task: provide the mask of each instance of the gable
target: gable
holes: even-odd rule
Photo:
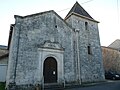
[[[42,45],[45,41],[52,41],[53,39],[53,42],[59,42],[60,44],[65,42],[63,41],[67,41],[71,43],[72,41],[72,33],[74,29],[69,26],[56,12],[52,11],[46,11],[48,12],[44,12],[36,14],[25,16],[24,17],[20,16],[15,16],[16,20],[15,28],[20,30],[20,38],[21,36],[20,46],[24,46],[23,42],[27,42],[28,39],[29,46],[26,46],[28,47],[33,45],[38,46]],[[17,28],[20,27],[22,28]],[[62,41],[60,40],[63,39]],[[27,50],[26,48],[24,49]]]
[[[31,20],[30,22],[26,22],[26,25],[30,23],[32,21],[34,22],[35,17],[36,19],[40,17],[41,16],[43,16],[47,14],[51,14],[50,13],[56,16],[56,18],[58,18],[61,22],[65,24],[67,28],[68,26],[69,29],[67,30],[72,30],[70,31],[74,30],[70,25],[66,23],[66,21],[61,18],[55,11],[51,10],[49,11],[47,11],[38,13],[25,16],[14,15],[14,16],[16,23],[15,24],[11,24],[10,29],[9,37],[8,44],[8,49],[9,49],[12,37],[12,34],[14,33],[12,33],[14,29],[13,30],[13,26],[15,29],[15,25],[19,22],[20,23],[20,21],[26,21]],[[23,22],[21,22],[22,25]],[[36,23],[36,22],[35,21],[35,23]],[[55,26],[56,28],[56,25]]]
[[[70,25],[66,23],[66,21],[59,16],[54,10],[49,10],[51,11],[47,11],[34,14],[23,16],[16,15],[14,16],[16,20],[16,18],[27,20],[25,19],[35,19],[35,17],[39,17],[43,15],[43,16],[51,13],[52,14],[53,14],[58,18],[67,26],[72,29],[73,29]]]

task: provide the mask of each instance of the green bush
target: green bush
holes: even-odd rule
[[[0,90],[5,90],[5,83],[1,82],[0,83]]]

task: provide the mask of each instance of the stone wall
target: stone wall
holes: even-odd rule
[[[52,55],[59,58],[59,59],[55,61],[58,61],[59,67],[57,68],[61,68],[60,66],[63,66],[64,71],[63,78],[59,77],[59,81],[63,79],[66,83],[77,83],[81,84],[81,82],[84,83],[100,81],[104,81],[104,73],[103,69],[101,49],[100,44],[98,28],[98,24],[96,21],[87,19],[73,15],[71,16],[65,21],[53,11],[48,11],[46,12],[30,15],[23,17],[19,16],[15,16],[16,21],[15,22],[15,26],[13,31],[12,38],[10,46],[9,61],[7,79],[7,84],[8,88],[12,88],[10,90],[15,87],[21,87],[26,88],[25,90],[30,86],[34,87],[37,84],[41,84],[42,80],[40,75],[43,75],[43,71],[41,67],[42,65],[43,67],[44,60],[41,59],[45,58],[48,54],[48,56],[52,56]],[[56,48],[52,48],[50,47],[47,49],[43,49],[46,42],[56,43],[62,47],[57,50],[53,50]],[[58,69],[59,73],[63,71],[60,69]],[[60,56],[59,56],[60,54],[62,59],[60,62]],[[58,50],[62,48],[62,51]],[[43,54],[43,51],[47,51],[45,52]],[[88,45],[89,47],[89,52],[88,49]],[[58,52],[60,53],[55,53]]]
[[[6,76],[8,63],[8,56],[0,58],[0,73],[1,71],[0,78],[0,82],[5,82],[6,80]]]
[[[102,45],[102,49],[103,61],[104,69],[106,73],[109,72],[111,72],[120,74],[120,51],[117,49],[112,48],[108,47],[103,47]]]
[[[45,42],[46,41],[58,42],[64,49],[64,53],[63,57],[64,63],[64,73],[65,81],[68,82],[73,82],[75,79],[74,75],[73,52],[73,37],[72,33],[73,33],[72,29],[53,11],[49,11],[49,12],[42,13],[38,15],[29,16],[25,17],[16,16],[16,19],[15,26],[11,43],[9,61],[9,68],[8,72],[7,85],[11,83],[16,83],[16,85],[21,85],[30,84],[34,85],[37,83],[41,82],[41,81],[38,74],[43,72],[38,70],[39,66],[39,61],[38,48],[42,47],[42,46]],[[58,68],[60,68],[59,66]]]
[[[79,73],[80,71],[81,80],[82,82],[86,82],[103,81],[104,79],[104,73],[103,68],[102,57],[100,43],[98,28],[98,23],[94,21],[83,18],[79,16],[73,15],[71,15],[66,21],[68,24],[69,22],[71,26],[77,30],[78,36],[76,36],[76,41],[78,37],[78,46],[77,46],[79,51],[75,51],[80,55],[75,57],[78,57],[76,58],[76,62],[81,63],[80,64],[76,66],[80,68],[80,69]],[[92,53],[88,54],[88,46],[90,46],[91,52]],[[87,23],[87,27],[85,27],[85,23]],[[78,61],[79,58],[79,62]]]

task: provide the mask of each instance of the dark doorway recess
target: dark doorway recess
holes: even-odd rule
[[[44,64],[43,74],[44,76],[44,82],[47,83],[56,83],[57,81],[57,63],[56,59],[52,57],[49,57],[45,59]]]

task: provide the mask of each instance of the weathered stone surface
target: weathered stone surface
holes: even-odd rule
[[[102,57],[100,43],[98,28],[98,23],[94,21],[91,21],[87,19],[79,17],[75,15],[73,15],[66,20],[66,21],[69,25],[69,22],[74,29],[78,30],[78,47],[79,51],[80,63],[79,61],[80,65],[80,70],[79,68],[80,72],[81,80],[83,82],[92,82],[104,80],[104,72],[103,68]],[[89,44],[91,48],[91,54],[88,54],[88,48]],[[86,28],[85,25],[86,21],[88,23],[87,30],[84,28]]]
[[[16,20],[13,34],[12,35],[11,45],[10,50],[8,71],[7,78],[7,86],[11,83],[15,83],[16,87],[21,87],[21,88],[27,85],[34,85],[38,84],[42,85],[43,81],[43,78],[44,62],[46,58],[51,57],[55,58],[57,62],[58,66],[58,73],[57,71],[58,76],[57,83],[61,84],[64,83],[85,83],[90,82],[103,81],[104,80],[104,76],[102,62],[101,48],[100,45],[99,35],[97,22],[87,19],[73,15],[72,15],[65,21],[58,16],[54,11],[47,11],[49,12],[44,12],[42,13],[24,17],[18,16],[16,16]],[[85,22],[87,22],[88,23],[87,30],[85,30]],[[88,46],[90,46],[91,53],[89,55],[88,52]],[[23,90],[27,90],[29,89],[25,89]],[[22,90],[24,89],[19,89]]]

